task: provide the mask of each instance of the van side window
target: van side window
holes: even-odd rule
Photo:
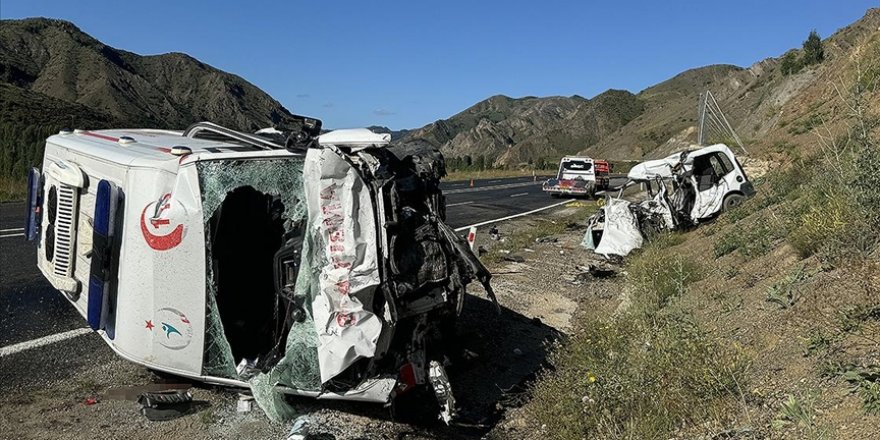
[[[720,178],[728,173],[733,167],[725,167],[724,163],[722,162],[720,153],[714,153],[709,156],[709,161],[714,171],[715,175],[715,182],[720,181]]]
[[[702,155],[694,158],[693,163],[693,174],[697,182],[697,191],[703,191],[709,189],[718,181],[719,177],[716,173],[711,159],[711,155]]]
[[[722,165],[726,171],[725,174],[726,174],[734,170],[735,170],[735,168],[729,157],[725,154],[721,153],[716,153]]]

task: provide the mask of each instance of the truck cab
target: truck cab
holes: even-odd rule
[[[610,168],[608,162],[580,156],[566,156],[561,159],[559,168],[556,178],[548,179],[543,185],[542,190],[554,197],[567,196],[582,196],[593,197],[596,192],[607,188]]]

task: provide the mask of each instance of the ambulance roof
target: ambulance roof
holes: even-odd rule
[[[301,155],[282,149],[262,149],[246,144],[202,138],[185,137],[181,131],[151,129],[108,129],[104,130],[77,130],[73,132],[63,132],[49,137],[48,144],[123,165],[132,166],[143,166],[172,169],[183,163],[207,159],[223,159],[289,156]],[[370,144],[379,146],[388,143],[389,136],[377,134],[366,129],[335,130],[319,137],[321,145],[333,144],[343,146],[362,147]],[[188,147],[193,153],[184,156],[172,155],[172,147]]]

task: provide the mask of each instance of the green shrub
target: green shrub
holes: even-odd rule
[[[627,268],[635,302],[642,311],[650,313],[665,306],[671,299],[680,296],[688,285],[703,278],[704,270],[697,262],[685,256],[667,251],[670,246],[669,241],[682,238],[675,238],[677,234],[673,234],[655,241],[631,258]]]
[[[774,241],[782,235],[783,227],[773,222],[766,218],[760,218],[750,224],[746,225],[739,225],[734,229],[725,234],[716,241],[713,251],[716,258],[730,253],[736,250],[742,255],[748,257],[756,257],[766,254],[771,248]]]

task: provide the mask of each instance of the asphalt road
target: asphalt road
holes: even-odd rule
[[[51,287],[36,267],[36,249],[34,244],[25,241],[21,229],[24,225],[25,207],[24,202],[0,203],[0,314],[0,347],[6,346],[86,326],[85,321],[61,295]],[[472,188],[469,182],[443,182],[442,187],[447,195],[447,222],[455,228],[532,210],[559,202],[542,193],[539,179],[536,183],[532,177],[524,178],[488,179],[475,180]]]

